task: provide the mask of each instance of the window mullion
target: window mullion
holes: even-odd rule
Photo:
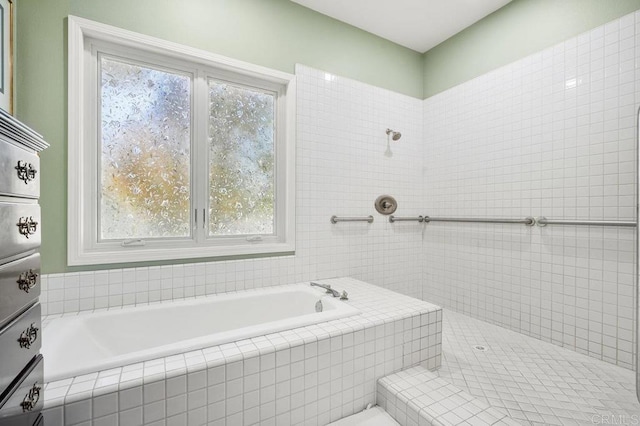
[[[193,114],[194,120],[193,151],[195,155],[192,161],[194,165],[194,173],[193,180],[194,184],[193,203],[197,218],[197,223],[194,222],[194,236],[197,243],[202,245],[206,240],[207,236],[208,212],[208,147],[207,112],[208,108],[206,82],[206,73],[200,68],[196,74],[194,80],[194,109]]]

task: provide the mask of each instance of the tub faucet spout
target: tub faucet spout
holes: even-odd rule
[[[327,294],[330,294],[334,297],[341,297],[340,293],[336,290],[331,288],[331,285],[318,283],[314,282],[310,282],[311,287],[312,286],[316,286],[325,289]]]

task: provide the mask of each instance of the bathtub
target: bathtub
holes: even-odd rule
[[[45,383],[76,376],[186,352],[359,314],[359,310],[344,301],[325,295],[324,290],[310,287],[307,283],[281,287],[210,296],[196,299],[177,301],[139,307],[126,307],[115,310],[56,318],[47,322],[43,336],[42,352],[45,357]],[[323,312],[316,312],[316,303],[322,299]]]

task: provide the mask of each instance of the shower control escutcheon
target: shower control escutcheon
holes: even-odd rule
[[[377,212],[384,215],[388,215],[392,214],[396,211],[397,207],[397,202],[395,198],[389,195],[380,195],[375,201],[374,206]]]

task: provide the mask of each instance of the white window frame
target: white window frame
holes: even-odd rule
[[[294,75],[251,64],[171,42],[73,16],[68,17],[68,211],[67,256],[69,265],[87,265],[250,255],[291,253],[295,251],[295,118],[296,80]],[[204,232],[192,231],[192,239],[150,239],[139,243],[125,244],[121,241],[99,241],[98,236],[98,128],[98,77],[97,52],[128,59],[193,75],[192,104],[207,104],[205,85],[210,77],[277,93],[277,108],[275,150],[275,236],[231,236],[207,238]],[[191,182],[192,226],[208,229],[208,223],[202,221],[202,212],[208,199],[208,148],[206,108],[193,108],[192,113]],[[202,177],[198,180],[193,178],[197,174]]]

